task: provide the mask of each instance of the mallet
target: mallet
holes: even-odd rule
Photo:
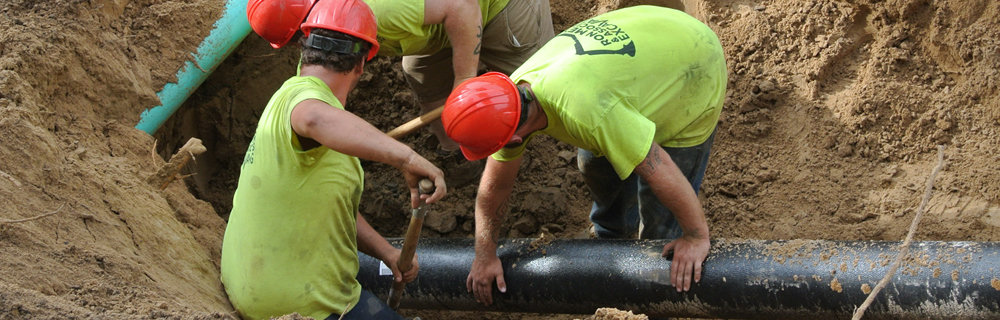
[[[420,205],[415,209],[411,209],[411,218],[404,240],[397,266],[401,273],[404,273],[412,267],[411,263],[414,256],[423,223],[427,210],[425,200],[421,200]],[[394,310],[399,306],[405,283],[401,282],[393,282],[387,303]],[[420,194],[430,194],[434,192],[435,188],[434,184],[427,178],[419,180],[418,187]]]

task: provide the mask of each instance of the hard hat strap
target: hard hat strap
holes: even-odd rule
[[[529,89],[519,86],[515,86],[518,90],[520,98],[520,107],[521,109],[520,116],[516,130],[521,128],[527,121],[528,113],[532,101],[534,101],[533,93],[528,91]]]
[[[332,38],[311,33],[307,38],[306,47],[322,51],[325,53],[333,52],[345,54],[357,53],[361,51],[361,45],[360,43],[348,40]]]

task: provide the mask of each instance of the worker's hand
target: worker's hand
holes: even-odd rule
[[[676,288],[678,292],[689,290],[693,281],[695,283],[700,282],[702,270],[702,265],[707,257],[710,247],[710,242],[708,237],[695,238],[691,236],[685,235],[665,245],[661,256],[666,257],[672,250],[673,254],[673,258],[671,266],[671,282]]]
[[[467,290],[474,293],[476,301],[488,306],[493,303],[492,294],[492,286],[495,279],[500,292],[506,292],[506,286],[503,275],[502,265],[500,259],[495,255],[477,255],[473,261],[470,273],[467,279]]]
[[[393,278],[394,282],[398,282],[402,281],[405,283],[409,283],[416,279],[419,272],[419,266],[417,256],[415,253],[412,259],[411,266],[409,270],[405,272],[401,272],[398,267],[398,261],[402,251],[397,249],[396,253],[387,258],[384,262],[387,266],[389,266],[393,274]]]
[[[411,208],[417,208],[422,200],[428,203],[433,203],[445,196],[446,192],[445,180],[442,171],[420,155],[414,152],[400,168],[403,172],[407,184],[410,190],[411,196]],[[419,180],[425,177],[434,182],[435,190],[433,194],[427,195],[420,195],[418,188],[418,184]]]

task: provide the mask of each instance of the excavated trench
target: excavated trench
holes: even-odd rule
[[[196,197],[210,202],[220,215],[227,218],[244,154],[264,105],[284,80],[295,74],[298,51],[292,46],[276,50],[252,33],[212,74],[155,136],[161,142],[158,152],[167,156],[189,137],[202,138],[210,151],[198,158],[193,170],[197,172],[189,186]],[[546,232],[561,238],[572,238],[590,226],[585,217],[590,202],[575,166],[573,147],[542,138],[528,155],[521,171],[533,174],[533,179],[520,177],[505,229],[512,246]],[[789,243],[757,245],[750,243],[747,248],[757,248],[761,269],[740,271],[746,279],[743,289],[763,286],[765,291],[749,293],[764,300],[759,309],[733,311],[743,300],[712,300],[705,291],[691,299],[681,299],[663,309],[651,309],[653,314],[665,316],[769,316],[793,318],[809,314],[831,318],[841,317],[845,311],[833,306],[828,309],[816,309],[823,304],[800,303],[794,311],[782,308],[777,296],[803,288],[839,292],[846,282],[858,286],[849,299],[854,306],[869,280],[837,278],[837,266],[816,276],[779,274],[767,274],[787,266],[775,256],[762,253],[770,246],[787,247]],[[431,211],[424,234],[428,238],[447,238],[430,240],[431,250],[449,251],[472,246],[462,239],[472,235],[472,210],[479,165],[436,152],[436,141],[429,133],[422,131],[401,140],[449,173],[450,196]],[[417,116],[417,105],[403,78],[398,58],[379,57],[369,63],[357,89],[349,97],[347,108],[382,130],[387,131]],[[955,266],[960,278],[921,273],[907,279],[906,285],[925,286],[931,296],[914,295],[918,304],[909,309],[899,307],[898,301],[884,300],[876,312],[882,318],[893,319],[919,315],[929,307],[918,303],[925,299],[959,297],[954,303],[937,304],[943,315],[951,315],[952,309],[972,306],[976,317],[989,318],[998,310],[996,303],[980,304],[979,297],[965,297],[961,286],[976,285],[976,290],[997,289],[999,282],[984,275]],[[361,211],[377,230],[387,237],[401,237],[408,221],[407,194],[402,179],[394,169],[381,164],[363,161],[366,172],[366,184]],[[739,115],[725,125],[731,127],[730,134],[741,134],[756,139],[771,132],[772,121],[767,106],[790,92],[774,88],[776,80],[761,80],[761,71],[757,70],[756,80],[740,79],[747,70],[746,60],[735,64],[731,88]],[[703,21],[718,22],[709,1],[664,0],[660,1],[596,0],[579,2],[552,0],[554,24],[558,32],[585,18],[619,8],[634,5],[659,5],[681,9]],[[707,194],[737,199],[756,193],[758,186],[779,179],[777,169],[758,176],[756,181],[742,182],[735,186],[715,185]],[[496,311],[536,312],[580,312],[594,305],[574,309],[540,308],[541,302],[523,304],[515,300],[509,309],[489,309]],[[848,213],[865,209],[853,200],[834,205],[833,214],[854,223],[864,221],[868,215],[855,222]],[[869,151],[853,144],[845,148],[836,133],[827,147],[846,157]],[[457,299],[458,307],[431,307],[426,309],[483,310],[467,300]],[[447,277],[464,280],[463,265],[456,262],[445,266],[455,268]],[[873,37],[858,37],[849,52],[859,48],[867,50]],[[741,251],[730,256],[720,255],[717,259],[738,266]],[[534,252],[532,257],[517,256],[504,261],[513,269],[517,259],[544,259]],[[754,47],[746,46],[733,51],[755,59]],[[765,11],[764,6],[751,4],[740,15]],[[862,5],[863,11],[852,19],[862,22],[871,9]],[[740,211],[753,212],[757,207],[740,201]],[[588,249],[587,244],[574,244],[565,253]],[[750,223],[749,214],[740,213],[732,220]],[[814,98],[823,87],[817,85],[804,93]],[[866,257],[884,259],[883,254],[865,251]],[[813,266],[830,263],[827,259],[812,259]],[[869,245],[856,242],[847,247],[869,249]],[[728,284],[723,276],[717,284],[721,288],[740,284]],[[433,290],[425,282],[414,284],[422,290]],[[891,252],[889,244],[877,244],[881,251]],[[983,279],[962,278],[962,271]],[[416,299],[439,299],[438,295],[430,294]],[[616,306],[627,308],[636,305],[616,302]],[[411,302],[434,306],[430,300]],[[716,301],[722,305],[705,305],[706,301]],[[551,250],[547,258],[551,258],[560,250]],[[437,253],[424,251],[424,259]],[[824,296],[820,302],[836,304]],[[884,269],[873,267],[864,274]],[[726,1],[728,7],[739,1]],[[844,59],[843,54],[830,59]]]
[[[191,137],[201,138],[209,151],[199,157],[191,170],[197,173],[189,187],[196,196],[211,203],[218,213],[225,218],[232,207],[231,198],[237,184],[240,166],[260,115],[270,96],[287,78],[294,75],[298,56],[297,48],[290,46],[275,50],[252,32],[236,49],[178,109],[154,135],[161,143],[157,151],[166,157]],[[349,98],[347,108],[386,132],[418,115],[418,106],[403,77],[398,58],[377,57],[366,66],[366,74]],[[388,235],[400,235],[405,227],[407,209],[402,179],[389,166],[363,161],[367,173],[363,208],[378,208],[368,210],[379,223],[375,228]],[[529,219],[534,227],[520,228],[514,236],[529,236],[543,231],[542,226],[548,225],[549,232],[578,229],[544,211],[564,212],[572,200],[556,194],[562,192],[575,192],[580,203],[584,203],[586,195],[579,195],[583,183],[566,162],[537,161],[538,170],[554,172],[570,182],[566,188],[542,182],[538,187],[557,187],[545,190],[548,198],[556,198],[557,207],[531,208],[527,210],[542,216]],[[557,32],[585,18],[619,8],[637,5],[659,5],[687,11],[696,17],[703,17],[706,4],[702,1],[659,0],[637,1],[602,0],[589,2],[591,6],[583,8],[575,2],[552,0],[554,15],[561,17],[556,24]],[[423,130],[401,140],[448,172],[449,186],[455,196],[472,192],[482,164],[470,163],[453,155],[439,156],[436,151],[436,140]],[[472,225],[471,216],[463,212],[469,205],[467,200],[444,209],[455,213],[431,220],[432,231],[444,237],[463,237],[469,235]],[[572,149],[549,140],[544,147],[565,151]],[[380,219],[383,217],[401,217],[397,219]]]

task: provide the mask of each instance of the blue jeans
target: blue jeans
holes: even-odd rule
[[[362,289],[358,304],[345,314],[342,319],[339,314],[332,314],[325,320],[336,320],[340,319],[347,320],[362,320],[366,319],[375,320],[403,320],[404,318],[392,309],[383,301],[373,294],[366,290]]]
[[[589,151],[578,148],[578,165],[594,201],[590,215],[598,238],[627,238],[638,231],[639,239],[675,239],[680,237],[683,233],[672,212],[661,203],[647,183],[634,172],[624,180],[620,179],[610,162],[604,157],[598,157]],[[706,170],[711,147],[715,136],[714,132],[705,142],[696,146],[681,148],[662,147],[686,177],[697,194]]]

